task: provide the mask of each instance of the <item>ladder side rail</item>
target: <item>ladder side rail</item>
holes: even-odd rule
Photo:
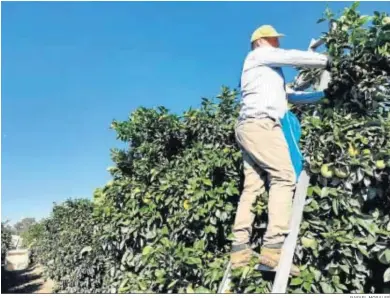
[[[310,178],[306,172],[307,171],[303,171],[300,176],[297,186],[295,194],[293,203],[292,214],[290,224],[290,232],[286,238],[285,242],[282,249],[281,256],[277,269],[272,289],[272,293],[286,293],[287,285],[293,260],[295,250],[297,242],[305,204],[309,182]]]
[[[218,289],[218,293],[225,293],[229,288],[229,286],[231,278],[230,279],[231,271],[231,262],[230,260],[227,266],[221,283]]]

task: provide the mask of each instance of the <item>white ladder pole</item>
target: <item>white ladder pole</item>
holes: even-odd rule
[[[290,222],[290,232],[286,238],[282,249],[281,256],[277,269],[272,289],[272,293],[286,293],[287,286],[291,268],[292,266],[294,254],[297,242],[305,204],[309,182],[310,178],[306,172],[307,171],[303,171],[300,176],[295,192],[292,210],[292,214]]]
[[[229,261],[226,269],[221,283],[218,289],[218,293],[225,293],[229,290],[229,286],[231,279],[231,261]]]

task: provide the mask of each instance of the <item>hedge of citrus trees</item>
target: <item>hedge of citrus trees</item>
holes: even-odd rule
[[[7,228],[6,224],[2,222],[1,225],[1,263],[3,264],[5,260],[5,257],[8,250],[10,249],[11,245],[11,231]]]
[[[310,264],[308,272],[314,272],[314,268],[322,269],[322,276],[317,286],[309,281],[315,276],[308,274],[306,278],[295,279],[291,282],[306,290],[320,286],[324,292],[370,292],[383,285],[384,280],[389,281],[390,248],[390,113],[390,20],[386,14],[377,12],[371,17],[358,15],[357,5],[353,5],[337,20],[335,29],[327,34],[325,38],[328,50],[335,63],[331,71],[333,81],[329,88],[330,96],[321,106],[303,108],[301,116],[304,133],[302,146],[312,178],[301,236],[302,252],[296,256],[301,263]],[[371,26],[364,26],[369,20],[373,21]],[[327,18],[332,19],[333,15],[328,11]]]
[[[74,293],[99,293],[101,288],[102,278],[104,271],[103,254],[97,255],[91,253],[96,238],[93,238],[94,223],[92,218],[93,204],[89,199],[69,199],[63,203],[54,206],[51,215],[37,224],[40,226],[32,226],[24,235],[27,239],[36,238],[29,243],[37,262],[41,264],[45,267],[45,278],[49,278],[55,281],[55,291],[59,292]]]
[[[43,223],[39,222],[36,222],[31,225],[24,231],[20,235],[23,240],[22,245],[24,249],[29,249],[30,253],[30,264],[35,264],[37,260],[36,257],[37,257],[37,253],[36,249],[38,248],[36,244],[39,238],[42,234],[44,230]]]
[[[130,143],[128,150],[112,150],[112,158],[115,164],[111,169],[112,181],[95,191],[93,201],[71,201],[55,207],[50,218],[46,220],[43,233],[38,242],[41,258],[50,277],[57,282],[59,292],[122,293],[152,292],[169,293],[216,292],[228,261],[231,242],[231,230],[242,185],[242,157],[234,138],[234,127],[239,106],[237,91],[224,87],[216,100],[203,99],[199,109],[191,109],[180,116],[171,113],[163,107],[155,109],[140,108],[133,112],[127,121],[113,121],[112,126],[120,140]],[[390,278],[390,120],[389,109],[390,81],[390,23],[388,14],[376,12],[371,16],[360,16],[355,3],[337,18],[328,10],[323,19],[335,21],[336,27],[325,35],[327,52],[334,60],[329,97],[316,106],[294,107],[302,122],[303,133],[301,146],[306,157],[306,168],[312,176],[295,259],[302,271],[302,276],[290,280],[289,293],[349,293],[382,292]],[[271,289],[272,277],[255,271],[250,266],[234,272],[233,292],[266,293]],[[258,199],[254,207],[256,214],[253,242],[260,245],[264,229],[261,224],[266,220],[266,196]],[[315,77],[313,71],[301,70],[309,77]]]

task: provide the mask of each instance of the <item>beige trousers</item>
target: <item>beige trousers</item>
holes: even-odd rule
[[[270,181],[270,186],[268,206],[268,224],[264,239],[264,245],[270,245],[279,244],[283,242],[288,231],[291,214],[293,192],[294,192],[296,179],[287,144],[280,124],[269,118],[263,119],[249,119],[238,124],[236,128],[236,139],[243,153],[244,161],[244,176],[245,174],[244,187],[240,199],[233,229],[234,239],[233,245],[237,245],[249,243],[252,230],[253,221],[255,216],[251,210],[256,198],[265,191],[265,179],[268,174]]]

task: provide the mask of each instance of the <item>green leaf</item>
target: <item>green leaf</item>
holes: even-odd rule
[[[310,205],[313,209],[314,210],[318,210],[319,208],[319,206],[316,200],[312,200],[311,204]]]
[[[310,267],[310,272],[313,274],[315,281],[320,281],[321,277],[321,271],[320,271],[313,267]]]
[[[198,294],[207,293],[211,293],[211,291],[207,289],[206,288],[201,286],[202,287],[196,288],[195,293],[200,293]]]
[[[313,193],[313,186],[309,186],[307,190],[307,197],[312,197]]]
[[[195,293],[191,285],[189,285],[186,290],[186,292],[190,294],[194,294]]]
[[[375,230],[375,223],[374,226],[371,225],[366,221],[360,218],[358,218],[356,222],[368,232],[374,236],[376,236],[375,232],[374,228]]]
[[[385,283],[390,282],[390,266],[384,273],[383,278]]]
[[[331,285],[325,282],[320,282],[320,285],[324,293],[328,294],[328,293],[330,294],[334,293],[334,290]]]
[[[351,9],[352,10],[356,10],[360,5],[361,4],[357,1],[356,1],[352,4]]]
[[[359,251],[365,256],[368,258],[369,258],[369,255],[367,251],[364,247],[360,246],[358,246]]]
[[[370,246],[371,246],[377,242],[377,237],[375,237],[371,235],[370,234],[367,238],[367,245]]]
[[[200,258],[191,257],[187,259],[186,262],[188,264],[193,265],[197,264],[201,264],[202,262]]]
[[[206,226],[205,231],[208,235],[208,233],[216,234],[217,231],[215,227],[213,226],[209,226],[211,225],[207,226]]]
[[[325,188],[322,188],[320,196],[322,197],[320,198],[324,198],[328,196],[329,194],[329,189],[327,187],[323,187]]]
[[[318,244],[316,240],[312,238],[302,237],[301,241],[303,246],[307,248],[309,248],[316,249]]]
[[[316,186],[312,188],[312,191],[319,196],[321,196],[322,192],[322,189],[320,187]]]
[[[206,178],[202,180],[204,184],[208,186],[212,186],[212,181],[210,179]]]
[[[246,278],[250,270],[250,267],[246,266],[243,270],[241,278],[244,279]]]
[[[198,242],[197,240],[194,244],[194,248],[197,250],[202,251],[205,249],[205,241],[203,240],[199,240]]]
[[[178,281],[179,280],[175,280],[173,281],[168,285],[168,289],[171,289],[173,286],[174,288],[174,286]]]
[[[161,231],[161,234],[164,235],[168,235],[169,233],[169,231],[167,227],[165,226],[164,226]]]
[[[333,199],[332,201],[332,205],[333,211],[337,217],[338,213],[339,215],[338,208],[338,203],[337,199]]]
[[[300,278],[293,278],[290,283],[291,286],[301,285],[303,282],[304,281]]]
[[[146,256],[152,253],[153,251],[153,247],[149,246],[146,246],[142,251],[142,255],[145,256]]]
[[[371,16],[363,15],[365,16],[361,16],[360,19],[360,24],[363,25],[365,24],[372,19]]]
[[[232,196],[233,194],[230,188],[230,187],[226,189],[226,191],[227,195]]]
[[[157,278],[160,278],[164,276],[165,274],[165,270],[161,269],[157,269],[154,273]]]
[[[381,263],[387,265],[389,265],[390,263],[390,248],[389,250],[388,248],[384,250],[378,254],[378,258]]]
[[[326,19],[324,18],[320,18],[317,22],[317,24],[324,22]]]
[[[303,285],[303,287],[308,293],[311,289],[312,284],[309,282],[304,282]]]
[[[345,264],[341,265],[340,264],[340,268],[346,273],[347,273],[348,275],[350,270],[348,265],[343,265]]]
[[[348,289],[345,285],[341,284],[337,284],[337,288],[338,288],[344,291],[348,291]]]
[[[334,15],[330,9],[328,8],[330,7],[327,7],[324,13],[325,17],[328,19],[332,18]]]

